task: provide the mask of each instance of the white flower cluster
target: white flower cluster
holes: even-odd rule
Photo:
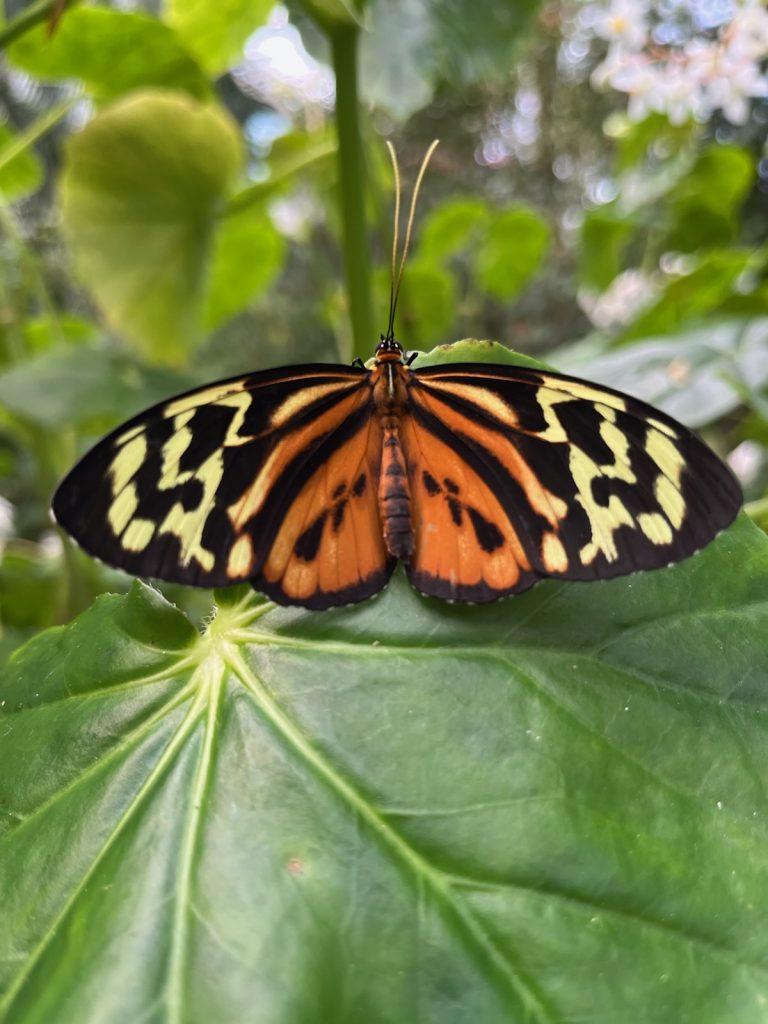
[[[744,125],[749,119],[752,99],[768,96],[768,80],[760,65],[768,56],[768,11],[760,0],[731,0],[718,23],[690,16],[685,23],[665,21],[663,11],[650,0],[610,0],[605,4],[590,4],[585,12],[592,33],[609,42],[608,55],[592,74],[592,84],[597,88],[611,87],[628,95],[628,117],[638,122],[652,112],[664,113],[672,124],[681,124],[692,118],[704,122],[718,109],[731,124]],[[689,15],[696,14],[696,4],[682,5]]]

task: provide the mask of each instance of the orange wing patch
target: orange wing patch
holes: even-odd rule
[[[421,593],[442,599],[482,602],[494,600],[506,593],[526,589],[536,581],[520,539],[491,489],[474,468],[437,437],[419,426],[410,415],[403,420],[402,435],[409,471],[415,538],[415,549],[406,568],[409,579]]]
[[[360,601],[384,587],[394,568],[395,560],[386,552],[377,502],[377,487],[381,448],[381,429],[377,419],[371,417],[358,432],[338,447],[327,460],[320,464],[290,504],[258,577],[253,580],[253,585],[281,603],[299,604],[311,608],[323,608]]]

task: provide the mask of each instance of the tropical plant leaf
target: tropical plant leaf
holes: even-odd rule
[[[323,614],[274,607],[228,591],[203,636],[153,590],[137,582],[127,597],[104,596],[74,624],[39,636],[12,659],[0,693],[0,893],[0,1020],[9,1024],[165,1021],[283,1024],[362,1021],[509,1024],[584,1020],[608,1024],[637,1019],[660,1024],[762,1023],[768,943],[761,907],[768,882],[768,540],[743,517],[705,551],[676,567],[599,584],[545,584],[518,598],[480,608],[451,606],[418,598],[399,575],[379,599]]]
[[[210,98],[211,89],[203,72],[171,28],[146,14],[82,6],[68,11],[52,36],[46,24],[41,24],[15,42],[10,49],[9,56],[13,64],[44,80],[80,79],[98,99],[110,99],[139,88],[155,87],[176,88],[201,99]]]
[[[219,76],[240,60],[243,45],[249,36],[264,23],[273,5],[271,0],[222,0],[214,4],[205,0],[164,0],[166,18],[189,49],[212,76]]]
[[[221,108],[200,104],[177,93],[142,92],[106,108],[68,142],[67,165],[62,178],[62,216],[80,273],[114,329],[146,355],[165,362],[177,361],[200,340],[202,311],[212,242],[219,215],[242,166],[242,146],[237,128]]]

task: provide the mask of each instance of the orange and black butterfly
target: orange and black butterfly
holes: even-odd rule
[[[485,602],[524,591],[543,578],[595,580],[668,565],[700,550],[734,519],[742,502],[739,486],[728,468],[696,435],[658,410],[613,390],[540,369],[481,363],[447,364],[413,369],[401,346],[390,335],[377,346],[373,366],[315,365],[274,369],[208,385],[155,406],[126,423],[92,449],[62,482],[53,500],[54,516],[88,553],[131,573],[205,588],[248,582],[278,603],[318,609],[360,601],[383,589],[400,559],[412,585],[423,594],[449,600]]]
[[[664,414],[623,394],[573,378],[518,366],[471,363],[415,368],[394,336],[395,313],[419,187],[436,141],[424,157],[414,188],[401,260],[396,271],[400,193],[398,163],[389,144],[396,184],[389,323],[371,366],[313,365],[275,369],[218,382],[161,403],[129,421],[93,448],[62,482],[52,501],[55,518],[90,554],[131,573],[205,588],[248,582],[278,603],[318,609],[360,601],[383,589],[400,559],[412,584],[423,594],[448,600],[487,602],[526,590],[541,579],[596,580],[667,565],[695,553],[735,518],[741,503],[740,488],[729,470],[699,438]]]

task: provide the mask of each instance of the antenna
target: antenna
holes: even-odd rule
[[[413,190],[408,217],[402,254],[398,268],[396,270],[401,194],[401,183],[398,163],[394,148],[388,139],[386,143],[393,168],[395,183],[395,200],[394,223],[391,268],[391,279],[389,317],[386,338],[391,341],[394,337],[394,320],[404,269],[409,248],[416,204],[423,178],[432,155],[440,140],[435,139],[431,144],[422,161]]]

